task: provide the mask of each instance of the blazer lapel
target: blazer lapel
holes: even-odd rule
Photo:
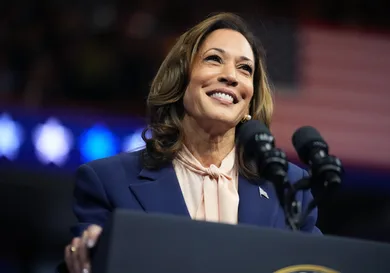
[[[239,176],[238,188],[240,199],[238,214],[238,222],[241,223],[262,226],[273,226],[277,216],[279,204],[275,196],[272,185],[270,185],[266,180],[261,186],[263,196],[260,192],[259,186],[252,183],[242,176]]]
[[[146,212],[157,213],[163,213],[187,216],[190,217],[176,174],[172,165],[158,170],[142,169],[138,177],[140,180],[138,183],[129,185],[130,189],[134,194]]]
[[[138,176],[139,180],[138,183],[130,184],[129,187],[136,197],[145,211],[152,213],[161,213],[179,215],[190,217],[176,174],[172,165],[156,170],[142,169]],[[277,216],[279,204],[271,184],[266,181],[260,187],[269,197],[261,196],[259,187],[242,176],[239,176],[238,189],[240,200],[238,212],[238,222],[240,223],[261,226],[273,226]]]

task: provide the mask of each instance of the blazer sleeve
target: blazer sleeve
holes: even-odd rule
[[[322,233],[316,226],[316,224],[318,216],[318,211],[317,206],[316,208],[312,210],[310,214],[307,217],[301,228],[302,231],[315,234],[322,234]],[[307,190],[303,192],[302,197],[302,207],[304,211],[305,211],[310,203],[313,199],[313,198],[312,194],[310,190]],[[303,173],[302,177],[307,177],[308,175],[307,171],[303,169]]]
[[[104,187],[95,171],[91,166],[84,164],[77,169],[75,186],[74,190],[73,211],[78,220],[78,224],[72,227],[71,230],[74,236],[80,236],[85,229],[92,224],[103,226],[112,210],[112,207],[109,201]]]

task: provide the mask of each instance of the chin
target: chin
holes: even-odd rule
[[[216,129],[222,133],[222,132],[226,132],[236,127],[237,123],[236,119],[227,119],[225,116],[224,118],[218,117],[205,117],[205,120],[209,120],[210,121],[209,123],[213,129]]]

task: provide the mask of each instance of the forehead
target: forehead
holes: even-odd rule
[[[203,43],[200,48],[200,52],[204,52],[212,48],[218,48],[223,49],[226,53],[235,57],[239,57],[243,56],[253,61],[254,63],[254,55],[251,47],[247,39],[240,33],[236,31],[229,29],[218,29],[209,34]]]

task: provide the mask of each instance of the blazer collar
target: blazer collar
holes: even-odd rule
[[[185,216],[190,217],[179,183],[172,164],[157,170],[151,170],[144,168],[141,171],[138,176],[139,182],[129,185],[130,189],[135,195],[143,208],[146,212],[157,213],[165,213]]]
[[[177,177],[172,164],[157,170],[142,169],[138,176],[139,182],[129,185],[131,191],[133,192],[143,208],[146,212],[157,213],[161,213],[179,215],[190,217]],[[266,181],[260,181],[261,188],[268,196],[268,198],[260,194],[259,183],[253,183],[244,177],[239,175],[238,190],[240,198],[238,214],[238,223],[262,226],[272,226],[277,216],[279,204],[277,199],[274,193],[272,185]]]

